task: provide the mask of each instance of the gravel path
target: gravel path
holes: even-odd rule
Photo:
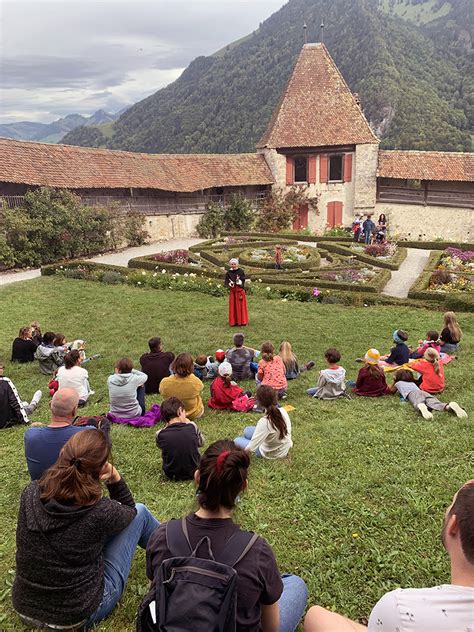
[[[409,290],[425,266],[430,255],[430,250],[413,248],[408,250],[407,256],[405,260],[397,271],[392,271],[392,275],[390,280],[382,291],[382,294],[402,298],[406,298]]]
[[[126,267],[131,258],[153,254],[160,251],[167,251],[179,249],[186,249],[203,241],[203,239],[193,238],[187,239],[176,239],[162,242],[158,242],[138,247],[124,249],[123,251],[105,254],[94,257],[86,260],[100,263],[117,265]],[[22,281],[33,279],[41,276],[40,269],[31,269],[33,270],[0,273],[0,286]]]

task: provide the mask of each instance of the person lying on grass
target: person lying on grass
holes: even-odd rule
[[[166,477],[172,480],[192,480],[199,461],[200,456],[198,448],[203,446],[204,439],[196,424],[188,420],[183,402],[175,397],[169,397],[161,403],[161,421],[165,422],[165,427],[156,432],[156,442],[162,453],[163,471]]]
[[[125,587],[137,545],[145,548],[152,533],[160,524],[144,505],[136,504],[127,485],[110,461],[110,451],[104,434],[96,429],[84,429],[71,437],[62,449],[56,463],[44,473],[39,481],[32,481],[23,491],[20,502],[17,531],[16,572],[12,592],[13,607],[28,628],[49,629],[53,626],[68,626],[72,629],[89,629],[109,615],[119,600]],[[104,483],[109,497],[102,495]]]
[[[294,632],[306,607],[307,589],[303,580],[295,575],[281,575],[272,549],[263,538],[242,531],[232,518],[233,512],[239,499],[247,490],[250,455],[228,440],[220,440],[210,445],[203,454],[194,476],[197,488],[197,510],[187,515],[184,519],[161,524],[150,539],[146,552],[147,574],[152,583],[150,591],[139,609],[139,629],[145,630],[155,629],[151,626],[149,605],[156,599],[156,585],[160,580],[160,571],[162,563],[175,555],[169,549],[169,531],[178,531],[184,543],[188,556],[200,541],[203,556],[206,551],[202,541],[208,539],[209,547],[217,563],[233,564],[233,542],[245,539],[244,545],[236,551],[235,559],[244,553],[234,564],[237,577],[236,629],[240,631],[285,632]],[[176,623],[176,629],[207,630],[198,619],[190,622],[186,617],[193,617],[197,606],[193,601],[193,595],[202,595],[197,588],[191,591],[185,604],[186,612],[171,613]],[[166,605],[161,601],[157,606],[157,610]],[[203,610],[202,617],[209,616],[209,612]],[[246,542],[251,546],[244,549]],[[173,582],[174,574],[168,581]]]
[[[371,613],[367,628],[336,613],[317,606],[310,608],[305,619],[304,632],[467,632],[472,629],[474,613],[474,480],[470,480],[458,490],[445,514],[441,537],[443,545],[450,559],[451,565],[451,583],[428,588],[406,589],[398,588],[385,594],[377,603]]]
[[[391,393],[399,392],[403,399],[409,401],[418,412],[422,415],[425,420],[429,420],[433,419],[432,410],[453,413],[460,418],[467,418],[467,413],[457,402],[452,401],[447,404],[443,403],[433,395],[420,389],[416,383],[412,371],[405,369],[399,369],[396,373],[394,379],[394,383],[390,388]]]
[[[235,438],[235,444],[246,451],[268,459],[285,458],[293,444],[291,434],[292,430],[290,418],[287,411],[278,407],[277,398],[277,392],[270,386],[261,385],[256,392],[257,407],[263,409],[265,414],[258,422],[256,426],[247,426],[244,430],[244,436]]]

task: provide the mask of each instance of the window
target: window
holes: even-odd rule
[[[306,157],[296,157],[294,160],[294,182],[308,182],[308,161]]]
[[[329,157],[329,181],[343,181],[343,155],[335,155]]]

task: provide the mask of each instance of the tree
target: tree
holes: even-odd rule
[[[313,197],[308,197],[307,187],[293,187],[285,193],[279,190],[272,191],[268,198],[265,199],[260,209],[257,219],[256,225],[258,230],[262,232],[276,232],[290,228],[292,223],[297,216],[299,205],[306,204],[318,214],[318,208],[319,196]]]

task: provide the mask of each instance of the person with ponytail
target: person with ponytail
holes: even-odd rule
[[[110,461],[109,448],[104,434],[96,429],[85,429],[72,436],[62,449],[56,463],[48,469],[38,481],[32,481],[24,490],[21,496],[16,536],[16,572],[12,592],[13,607],[27,626],[42,629],[88,629],[107,617],[119,600],[125,587],[137,544],[145,548],[152,532],[160,525],[144,505],[136,504],[126,483]],[[106,487],[109,497],[103,497],[103,484]]]
[[[265,414],[258,422],[256,426],[249,426],[245,428],[243,437],[236,438],[235,442],[237,446],[249,452],[268,459],[285,458],[293,444],[291,436],[291,422],[287,411],[277,406],[277,392],[271,387],[262,384],[256,391],[257,404],[264,410]]]
[[[280,575],[273,551],[265,539],[259,537],[242,558],[234,566],[237,576],[237,599],[236,632],[294,632],[306,608],[307,589],[303,579],[293,575]],[[214,558],[218,562],[231,538],[242,529],[232,520],[233,511],[242,494],[247,490],[250,459],[249,454],[228,440],[219,440],[210,445],[201,457],[200,463],[195,475],[198,509],[184,518],[190,545],[194,549],[203,538],[208,537]],[[147,575],[152,582],[149,598],[154,599],[156,577],[163,561],[171,557],[167,542],[166,524],[162,524],[151,537],[146,551]]]
[[[282,358],[275,354],[274,345],[269,341],[265,341],[261,347],[261,359],[258,365],[258,371],[256,377],[257,384],[261,384],[270,386],[277,391],[278,399],[285,399],[287,395],[287,387],[286,368]]]
[[[244,394],[244,390],[235,383],[232,379],[232,366],[229,362],[225,361],[218,366],[218,375],[212,383],[210,389],[211,397],[208,402],[208,406],[213,409],[222,410],[233,410],[232,402]]]
[[[421,374],[421,379],[419,382],[420,389],[429,393],[438,393],[444,390],[445,386],[445,381],[444,368],[441,362],[439,353],[433,348],[428,348],[425,352],[422,359],[410,363],[410,368]]]

